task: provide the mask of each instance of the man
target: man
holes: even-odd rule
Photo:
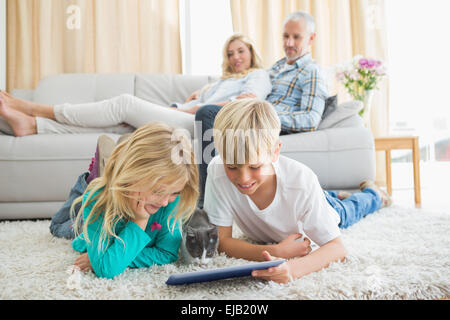
[[[319,125],[325,106],[325,101],[328,96],[325,82],[320,72],[320,68],[312,59],[310,51],[313,42],[316,36],[314,18],[306,12],[298,11],[289,15],[285,20],[283,26],[283,45],[285,57],[274,64],[269,71],[272,84],[272,91],[266,98],[274,107],[281,121],[281,134],[314,131]],[[221,107],[214,105],[207,105],[198,110],[195,116],[197,137],[202,137],[202,160],[199,166],[200,176],[200,192],[199,207],[203,207],[203,199],[207,173],[207,165],[214,155],[209,153],[214,149],[210,147],[214,120]]]

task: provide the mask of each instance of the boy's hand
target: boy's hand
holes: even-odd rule
[[[302,237],[302,235],[298,233],[290,235],[285,239],[278,244],[277,255],[282,258],[288,259],[296,257],[302,257],[308,254],[312,251],[311,245],[311,241],[307,238],[302,241],[296,241]]]
[[[76,259],[74,265],[84,272],[92,271],[93,269],[92,267],[87,253],[83,253]]]
[[[287,283],[293,279],[292,274],[290,268],[289,262],[285,262],[275,267],[271,267],[267,269],[261,270],[256,270],[252,271],[252,276],[260,278],[266,280],[270,281],[274,281],[278,283]],[[276,260],[277,258],[270,255],[268,251],[263,251],[263,256],[266,261]]]

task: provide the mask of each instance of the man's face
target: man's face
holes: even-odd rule
[[[297,59],[301,57],[307,53],[309,53],[310,47],[315,37],[315,33],[309,34],[306,26],[306,22],[302,19],[298,21],[288,21],[284,27],[283,38],[283,46],[287,60],[287,64],[293,64]]]

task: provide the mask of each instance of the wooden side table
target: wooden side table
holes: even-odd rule
[[[386,175],[387,191],[389,195],[392,195],[392,188],[391,165],[391,150],[398,149],[408,149],[412,150],[413,173],[414,175],[414,186],[415,204],[417,208],[421,206],[420,174],[420,152],[418,140],[420,138],[416,136],[403,136],[401,137],[381,137],[375,138],[375,147],[376,151],[385,151],[386,161]]]

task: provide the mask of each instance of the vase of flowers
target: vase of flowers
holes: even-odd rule
[[[368,125],[370,114],[371,103],[373,95],[375,89],[378,89],[377,85],[379,82],[386,74],[385,68],[383,64],[380,60],[366,58],[360,55],[353,57],[351,62],[345,64],[340,67],[337,73],[337,78],[345,87],[350,95],[355,99],[363,102],[363,107],[359,113],[364,120],[367,126]]]

